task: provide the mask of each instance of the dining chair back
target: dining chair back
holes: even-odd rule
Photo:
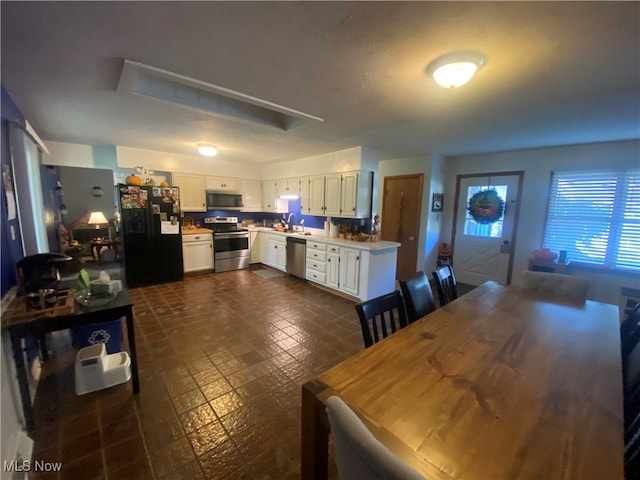
[[[412,323],[420,318],[425,316],[435,310],[436,306],[431,287],[427,276],[424,271],[419,271],[407,279],[399,281],[401,290],[405,304],[408,323]]]
[[[636,418],[640,413],[640,344],[637,344],[629,353],[623,363],[623,390],[624,412],[625,426],[628,426],[632,420]]]
[[[424,480],[423,476],[410,467],[378,440],[344,401],[336,396],[332,396],[327,399],[326,407],[335,449],[335,455],[339,479],[356,479],[360,480],[389,479]]]
[[[624,458],[625,478],[629,480],[636,480],[640,479],[640,412],[637,412],[636,415],[626,428],[625,431],[625,445]]]
[[[365,348],[371,347],[370,346],[407,325],[407,321],[406,312],[400,292],[397,290],[391,293],[377,297],[356,305],[356,309],[360,321]]]
[[[522,271],[522,287],[548,293],[560,294],[575,300],[584,302],[587,297],[587,293],[589,286],[589,281],[587,278],[571,275],[546,272],[532,271]]]
[[[626,369],[626,363],[631,352],[640,342],[640,303],[638,303],[628,314],[621,324],[620,328],[621,350],[623,369],[623,373]]]
[[[433,275],[439,296],[440,306],[443,306],[456,299],[458,295],[457,290],[457,284],[453,269],[451,265],[445,265],[437,268],[433,273]]]

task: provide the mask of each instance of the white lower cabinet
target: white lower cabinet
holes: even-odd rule
[[[382,242],[370,247],[366,245],[359,247],[357,242],[322,240],[309,239],[306,244],[306,280],[357,299],[364,301],[395,291],[397,251],[399,244],[391,242]],[[261,231],[256,238],[262,252],[261,263],[286,272],[286,235]],[[254,254],[254,246],[252,242],[252,263]]]
[[[340,248],[336,246],[332,245],[327,245],[327,270],[326,283],[329,287],[340,290]]]
[[[361,251],[356,249],[340,248],[340,257],[339,290],[351,295],[357,296],[359,295],[360,265]]]
[[[206,234],[190,235],[183,235],[183,241],[182,245],[183,253],[183,269],[184,273],[188,273],[200,271],[209,271],[214,269],[213,237],[212,234]]]
[[[327,244],[315,241],[307,241],[306,250],[306,279],[324,285],[326,282],[327,260]]]
[[[250,263],[257,263],[262,262],[263,258],[262,245],[262,236],[257,232],[250,232]]]
[[[356,249],[346,248],[331,244],[315,241],[311,242],[307,241],[307,270],[306,279],[312,281],[325,285],[330,288],[358,297],[359,293],[360,265],[360,250]]]
[[[284,271],[286,271],[286,237],[267,234],[266,237],[266,245],[264,263],[274,268]]]

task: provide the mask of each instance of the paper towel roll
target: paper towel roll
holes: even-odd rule
[[[328,221],[324,221],[324,235],[328,237],[330,234],[330,222]]]

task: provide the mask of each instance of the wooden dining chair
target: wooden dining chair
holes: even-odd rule
[[[573,275],[534,271],[523,271],[521,279],[523,287],[543,292],[550,293],[559,294],[575,300],[584,302],[587,297],[587,293],[589,286],[589,279]]]
[[[626,363],[631,352],[640,342],[640,303],[638,303],[628,314],[621,324],[620,329],[621,351],[623,370],[623,375],[626,369]]]
[[[454,300],[458,297],[457,288],[457,284],[453,270],[452,265],[445,265],[436,269],[433,274],[439,297],[440,305],[441,307]]]
[[[327,399],[326,408],[335,449],[335,455],[339,479],[351,479],[366,480],[389,479],[424,480],[423,476],[410,467],[378,440],[344,401],[336,396],[332,396]]]
[[[391,293],[377,297],[356,305],[356,309],[360,321],[365,348],[371,347],[370,346],[407,325],[407,319],[404,304],[400,292],[397,290]]]
[[[624,421],[626,428],[640,413],[640,343],[638,343],[628,354],[623,360],[623,394],[624,416]]]
[[[399,281],[401,290],[405,304],[408,323],[412,323],[420,318],[425,316],[435,310],[436,306],[431,287],[427,276],[424,271],[419,271],[407,279]]]
[[[624,437],[625,441],[624,460],[625,478],[628,480],[636,480],[640,479],[640,411],[636,415],[626,428]]]

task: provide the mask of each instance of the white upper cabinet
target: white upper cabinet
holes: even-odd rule
[[[172,173],[172,185],[180,188],[181,208],[182,212],[195,212],[206,211],[206,198],[205,194],[206,186],[205,177],[201,175],[182,173]]]
[[[301,178],[291,178],[289,179],[279,179],[275,181],[276,197],[296,196],[300,198],[300,186]]]
[[[341,216],[341,182],[342,174],[332,174],[330,175],[325,175],[325,192],[324,196],[325,202],[325,215],[330,216]]]
[[[262,192],[261,211],[266,212],[276,212],[276,201],[275,182],[272,180],[262,182]]]
[[[300,179],[300,190],[301,212],[303,215],[308,213],[309,195],[309,178],[305,177]]]
[[[324,202],[325,194],[325,176],[323,175],[309,177],[308,184],[308,199],[306,207],[302,214],[319,215],[325,215],[325,206]]]
[[[320,175],[302,179],[301,188],[301,205],[303,214],[340,217],[363,218],[369,217],[371,213],[370,208],[372,192],[372,172],[359,171],[354,172]]]
[[[241,180],[234,178],[227,178],[211,176],[206,176],[206,189],[209,190],[227,191],[234,192],[241,192]]]
[[[341,217],[346,217],[363,218],[370,217],[371,213],[370,208],[371,204],[372,176],[372,172],[361,171],[359,172],[352,172],[341,174]]]
[[[241,188],[243,203],[242,211],[257,212],[262,210],[262,196],[261,194],[262,190],[260,181],[252,180],[243,180],[241,183]]]

